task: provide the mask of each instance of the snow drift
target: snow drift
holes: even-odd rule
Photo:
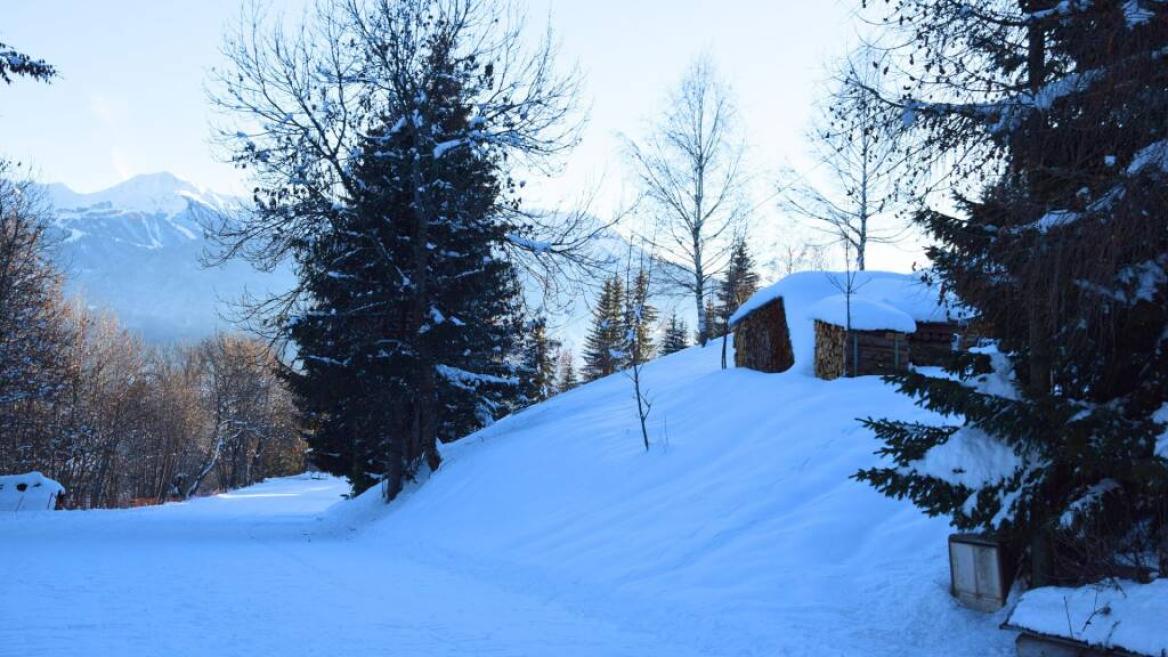
[[[693,348],[649,363],[643,382],[654,405],[649,423],[653,447],[646,453],[640,443],[631,383],[621,373],[584,386],[508,418],[443,450],[446,462],[431,478],[386,507],[376,489],[333,510],[335,531],[387,550],[407,549],[419,560],[476,573],[596,615],[616,614],[638,629],[681,640],[711,654],[930,655],[943,643],[951,655],[1009,654],[1009,637],[995,627],[1003,619],[962,609],[948,596],[947,525],[849,478],[857,469],[875,464],[876,441],[854,419],[870,415],[934,420],[875,377],[822,381],[793,370],[779,375],[720,369],[718,348]]]
[[[1125,581],[1077,588],[1045,587],[1032,590],[1023,594],[1008,620],[1009,626],[1030,631],[1040,635],[1078,641],[1101,650],[1118,650],[1144,655],[1168,655],[1168,580],[1160,579],[1147,584]]]
[[[41,473],[36,471],[17,475],[0,475],[0,512],[42,511],[55,509],[57,498],[65,492],[64,486],[54,480],[46,477]]]

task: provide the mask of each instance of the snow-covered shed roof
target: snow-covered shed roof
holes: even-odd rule
[[[783,299],[796,368],[810,372],[814,362],[814,320],[819,319],[842,325],[846,323],[846,297],[841,291],[850,275],[852,279],[853,327],[862,330],[895,330],[908,333],[914,332],[919,322],[941,322],[964,315],[956,303],[941,303],[940,289],[924,282],[920,275],[878,271],[845,272],[809,271],[792,274],[752,295],[730,318],[730,325],[735,325],[756,310],[778,299]]]
[[[1103,650],[1117,650],[1152,657],[1168,654],[1168,634],[1165,630],[1168,613],[1168,579],[1161,578],[1145,585],[1127,581],[1074,588],[1044,587],[1024,593],[1007,621],[1007,626],[1040,635],[1078,642]]]
[[[891,330],[910,334],[916,330],[916,323],[910,315],[887,303],[861,297],[849,299],[846,294],[838,294],[821,300],[810,307],[808,314],[811,318],[838,326],[851,326],[853,330],[866,331]]]

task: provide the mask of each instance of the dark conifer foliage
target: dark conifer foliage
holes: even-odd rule
[[[673,312],[670,317],[665,329],[661,344],[660,351],[662,355],[668,355],[684,349],[689,346],[688,335],[689,330],[684,320],[678,317],[677,313]]]
[[[717,335],[725,334],[730,318],[745,301],[758,290],[759,277],[755,270],[755,263],[744,238],[740,238],[735,241],[731,252],[730,261],[723,277],[719,282],[717,293]]]
[[[892,99],[929,154],[958,163],[954,173],[968,183],[956,217],[937,211],[922,212],[917,220],[938,242],[929,254],[938,279],[970,306],[996,345],[990,352],[964,357],[952,367],[959,381],[909,373],[895,378],[904,392],[916,396],[927,407],[965,420],[960,426],[930,426],[869,420],[894,464],[858,474],[889,495],[909,497],[930,514],[946,514],[962,529],[995,532],[1013,540],[1028,560],[1032,584],[1123,576],[1146,576],[1168,564],[1165,536],[1168,526],[1168,456],[1162,443],[1168,406],[1168,156],[1168,73],[1162,58],[1168,43],[1168,6],[1158,2],[1103,0],[1082,3],[900,0],[889,19],[917,36],[910,98]],[[973,443],[1005,449],[1011,457],[980,480],[927,470],[920,460],[930,449],[957,449]]]
[[[239,165],[254,169],[256,210],[218,228],[223,258],[240,256],[265,269],[291,258],[301,283],[293,293],[252,304],[249,310],[274,339],[294,343],[298,362],[288,373],[312,428],[308,439],[321,469],[349,477],[357,493],[379,481],[391,500],[409,480],[440,465],[438,442],[456,440],[522,404],[520,339],[523,321],[515,263],[522,252],[558,257],[564,246],[536,238],[545,225],[519,208],[518,185],[508,174],[518,157],[532,164],[571,145],[571,127],[562,124],[574,95],[574,82],[552,72],[550,40],[527,50],[504,4],[493,0],[325,0],[308,16],[306,30],[290,32],[258,20],[246,23],[227,48],[235,70],[219,75],[218,106],[242,119],[247,129],[222,132]],[[571,225],[556,234],[569,240]]]
[[[470,130],[474,112],[463,85],[490,83],[489,76],[472,63],[456,60],[441,42],[432,43],[424,83],[409,111],[387,114],[365,142],[365,151],[355,168],[355,179],[361,183],[350,207],[337,210],[334,227],[307,246],[301,274],[313,304],[289,320],[289,334],[299,347],[302,370],[291,375],[316,425],[309,441],[322,468],[348,476],[358,491],[383,478],[397,486],[415,476],[422,465],[438,468],[437,442],[456,439],[495,419],[523,395],[507,357],[516,351],[521,325],[518,284],[512,266],[499,256],[499,248],[513,228],[499,211],[505,191],[498,175],[498,155],[488,148],[442,148],[442,144]]]
[[[706,300],[705,307],[705,315],[708,319],[708,331],[709,337],[715,337],[719,338],[725,334],[725,324],[720,316],[716,300],[712,295]],[[695,343],[701,343],[700,335],[695,334]]]
[[[634,358],[643,363],[653,358],[656,348],[653,337],[653,330],[658,318],[658,311],[650,302],[651,294],[649,273],[642,268],[633,279],[627,294],[625,318],[626,332],[630,330],[635,331],[637,335],[625,338],[636,345],[635,353],[630,353],[629,357]]]
[[[579,379],[576,372],[573,353],[569,350],[560,351],[559,357],[558,378],[557,388],[558,392],[564,392],[572,389],[579,385]]]
[[[590,381],[607,376],[621,369],[625,359],[623,352],[626,328],[626,306],[624,285],[619,275],[615,275],[604,282],[600,297],[593,311],[592,325],[585,342],[584,360],[585,364],[584,373],[585,379]]]
[[[523,351],[519,375],[522,383],[522,403],[526,405],[540,402],[548,399],[558,392],[558,377],[560,362],[560,343],[548,335],[546,319],[541,317],[527,322],[523,336]]]
[[[36,59],[26,54],[17,51],[4,43],[0,43],[0,79],[10,85],[15,77],[27,77],[44,82],[48,82],[57,75],[56,68],[40,59]]]

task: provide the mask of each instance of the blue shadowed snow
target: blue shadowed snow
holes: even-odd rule
[[[444,467],[386,508],[375,490],[353,501],[338,501],[345,486],[336,480],[286,479],[191,503],[151,509],[0,516],[0,620],[0,646],[14,654],[174,655],[666,655],[936,655],[940,646],[953,657],[1012,654],[1012,636],[996,628],[1004,614],[984,615],[958,607],[948,594],[947,525],[848,478],[856,469],[875,463],[876,442],[853,419],[871,414],[923,419],[927,415],[873,377],[825,382],[794,372],[777,375],[719,368],[719,348],[692,348],[646,366],[645,387],[652,402],[650,452],[641,447],[630,381],[619,373],[528,409],[445,449]]]

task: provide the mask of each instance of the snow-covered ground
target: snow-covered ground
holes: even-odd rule
[[[580,388],[511,417],[445,450],[446,463],[434,476],[387,508],[372,494],[335,504],[345,487],[335,480],[287,479],[183,505],[125,511],[0,515],[0,654],[29,655],[552,655],[926,655],[1012,655],[1012,635],[997,628],[1005,613],[986,615],[960,608],[948,595],[945,520],[926,518],[908,504],[889,500],[848,476],[873,462],[877,443],[853,419],[868,415],[922,417],[922,412],[874,378],[823,382],[796,371],[778,375],[719,369],[718,347],[688,350],[656,361],[645,368],[645,385],[653,402],[650,452],[641,447],[630,383],[621,374]]]

